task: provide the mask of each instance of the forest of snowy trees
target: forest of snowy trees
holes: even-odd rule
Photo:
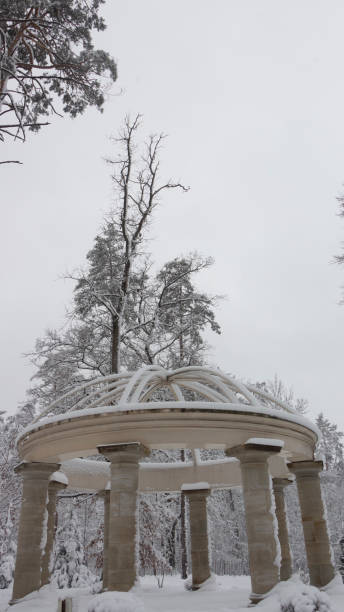
[[[167,368],[206,364],[208,346],[206,339],[208,330],[219,334],[221,330],[214,313],[218,297],[202,292],[196,283],[198,274],[212,265],[212,259],[193,252],[174,258],[157,269],[148,250],[149,225],[165,191],[183,192],[187,189],[178,182],[160,180],[159,152],[163,136],[151,136],[140,148],[139,139],[140,117],[131,120],[127,117],[116,143],[116,157],[110,161],[114,191],[113,205],[86,257],[86,265],[67,275],[74,284],[73,301],[61,330],[49,329],[29,356],[36,367],[32,385],[17,413],[11,416],[1,415],[0,578],[0,588],[5,588],[12,582],[21,491],[20,479],[12,470],[18,462],[15,440],[22,428],[51,403],[78,383],[122,369],[135,370],[143,365],[160,364]],[[95,591],[102,575],[103,501],[98,495],[69,491],[59,495],[54,562],[54,580],[59,588],[93,584]],[[141,574],[154,574],[160,587],[166,574],[179,573],[185,578],[188,573],[187,503],[182,493],[141,493],[139,508],[139,558]],[[242,494],[240,489],[214,490],[209,499],[209,518],[212,567],[217,574],[247,574],[249,570]],[[316,420],[323,436],[319,452],[324,458],[325,469],[322,478],[332,543],[338,565],[340,561],[339,541],[344,536],[344,449],[343,434],[321,413]],[[306,574],[307,568],[295,483],[286,492],[294,569]],[[307,412],[307,401],[296,397],[276,376],[273,381],[255,381],[257,385],[282,399],[300,413]],[[154,451],[148,461],[186,461],[189,451]],[[202,459],[217,458],[222,453],[215,451],[202,451]]]

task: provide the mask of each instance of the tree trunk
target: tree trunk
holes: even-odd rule
[[[179,338],[179,354],[180,352],[179,361],[179,367],[182,367],[184,364],[184,345],[183,334],[181,334]]]
[[[118,317],[112,317],[112,326],[111,349],[111,373],[119,373],[120,365],[120,332],[121,334],[120,325],[120,321]]]
[[[235,538],[234,543],[235,552],[238,553],[239,547],[239,530],[237,521],[236,516],[236,511],[235,504],[232,491],[231,489],[228,489],[229,506],[233,517],[234,525],[234,534]]]
[[[175,519],[172,526],[169,538],[168,539],[168,548],[169,564],[173,570],[176,566],[176,562],[175,537],[176,529],[178,521],[178,519]]]
[[[185,495],[183,491],[181,493],[181,515],[180,513],[181,519],[181,578],[185,580],[188,576],[187,571],[187,559],[186,536],[186,512]],[[181,461],[185,461],[185,451],[183,448],[181,451]]]

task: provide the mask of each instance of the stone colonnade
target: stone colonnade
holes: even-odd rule
[[[242,475],[242,483],[246,517],[252,587],[251,602],[257,604],[279,581],[288,579],[291,574],[291,559],[284,501],[284,487],[291,482],[287,479],[274,479],[272,486],[268,465],[268,458],[280,452],[281,446],[261,443],[248,443],[228,450],[226,455],[239,458]],[[100,493],[104,499],[104,553],[103,586],[105,590],[128,591],[136,582],[137,532],[137,500],[139,460],[150,452],[141,443],[116,444],[97,447],[99,452],[107,458],[111,465],[111,489]],[[50,479],[58,468],[59,464],[37,463],[23,463],[16,469],[23,475],[23,495],[18,537],[18,547],[12,603],[47,583],[50,576],[49,562],[53,546],[56,497],[58,489],[65,486]],[[319,474],[323,463],[314,461],[302,461],[289,464],[290,471],[295,474],[299,496],[311,584],[320,587],[326,586],[335,575],[321,494]],[[192,570],[192,588],[197,589],[210,575],[207,523],[207,498],[211,490],[201,483],[182,487],[189,502]]]

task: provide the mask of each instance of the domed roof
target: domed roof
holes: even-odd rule
[[[168,370],[155,364],[140,369],[135,372],[124,372],[94,379],[76,387],[55,401],[35,419],[34,423],[45,417],[72,411],[88,411],[105,406],[113,406],[120,410],[139,409],[138,404],[145,404],[153,402],[165,402],[167,408],[169,402],[190,404],[204,402],[219,404],[225,404],[229,409],[231,405],[245,405],[247,409],[276,409],[295,414],[294,410],[284,402],[268,393],[260,386],[244,383],[220,370],[199,366],[193,366],[185,367],[174,370]]]

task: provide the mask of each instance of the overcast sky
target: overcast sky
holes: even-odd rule
[[[126,113],[143,113],[145,133],[164,131],[168,136],[163,153],[164,172],[192,187],[186,196],[175,192],[156,213],[151,248],[158,263],[192,250],[215,257],[215,266],[199,279],[199,286],[211,293],[228,295],[217,311],[223,335],[208,338],[213,346],[210,362],[251,381],[271,379],[276,374],[298,395],[310,400],[310,417],[321,411],[344,430],[343,390],[344,308],[338,305],[344,270],[331,263],[344,237],[344,221],[339,219],[336,199],[344,181],[344,5],[342,0],[140,0],[108,1],[104,10],[109,29],[97,39],[97,45],[109,51],[117,60],[119,77],[102,115],[92,110],[77,120],[53,118],[52,124],[38,135],[30,135],[27,144],[2,146],[1,156],[21,158],[23,166],[1,166],[1,306],[0,331],[2,408],[12,413],[25,396],[33,369],[21,355],[31,350],[36,339],[49,327],[59,328],[72,295],[72,284],[59,279],[65,271],[81,266],[111,202],[109,171],[102,158],[112,153],[108,135],[116,133]]]

